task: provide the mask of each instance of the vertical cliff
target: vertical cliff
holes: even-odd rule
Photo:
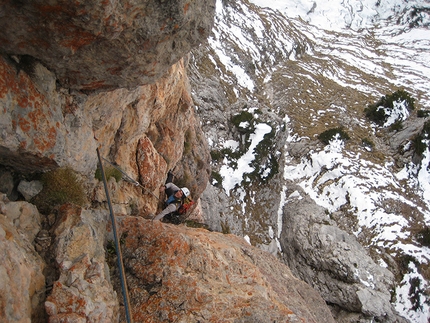
[[[28,3],[8,1],[2,3],[1,35],[0,56],[0,166],[2,201],[1,207],[2,225],[1,235],[2,259],[1,282],[9,282],[15,292],[1,295],[2,319],[9,321],[25,321],[44,322],[47,314],[52,320],[83,317],[89,320],[102,320],[98,313],[107,309],[103,321],[115,321],[117,299],[110,286],[104,259],[104,227],[106,223],[106,199],[101,182],[95,178],[98,164],[96,151],[98,147],[103,158],[120,168],[142,186],[136,186],[123,180],[109,182],[115,213],[145,216],[156,212],[159,205],[159,186],[163,184],[168,170],[175,169],[176,180],[190,188],[193,198],[198,199],[209,178],[209,151],[193,107],[186,71],[186,53],[206,38],[213,23],[214,2],[165,1],[113,2],[84,1],[79,3],[39,1]],[[79,204],[87,211],[66,211],[59,206],[68,200]],[[59,175],[60,186],[48,191],[47,175],[52,179]],[[28,212],[30,202],[39,206],[39,211]],[[89,299],[95,290],[104,295],[97,299]],[[35,222],[31,232],[22,224]],[[51,296],[43,311],[45,293]],[[14,263],[22,263],[19,270],[13,271]],[[105,168],[113,167],[106,161]],[[78,240],[71,240],[70,233]]]
[[[333,322],[331,315],[319,293],[293,277],[287,267],[270,255],[249,245],[241,238],[142,219],[156,212],[162,199],[158,191],[169,169],[174,170],[178,184],[187,186],[197,203],[210,178],[209,150],[194,108],[186,70],[188,52],[208,36],[213,23],[215,6],[213,1],[55,1],[38,0],[30,2],[3,1],[0,43],[0,190],[3,194],[0,203],[0,283],[5,292],[0,295],[0,320],[10,322],[117,322],[123,319],[123,308],[114,265],[110,262],[114,256],[105,194],[98,175],[96,151],[98,147],[106,165],[114,174],[108,182],[116,217],[120,223],[120,235],[135,322],[244,322],[276,320],[290,322]],[[124,173],[134,181],[125,181]],[[118,166],[124,174],[116,174]]]

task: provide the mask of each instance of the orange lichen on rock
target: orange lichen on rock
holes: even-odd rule
[[[199,317],[205,317],[204,322],[231,322],[238,318],[248,317],[250,322],[296,322],[302,319],[306,322],[334,322],[324,300],[309,286],[293,277],[288,268],[276,260],[272,255],[249,245],[244,239],[231,235],[224,235],[203,230],[165,224],[158,221],[152,222],[139,217],[123,217],[119,223],[120,230],[127,233],[123,250],[124,266],[133,274],[128,276],[129,291],[132,295],[133,319],[144,322],[185,321],[197,321]]]
[[[20,135],[16,137],[20,140],[18,144],[21,149],[30,147],[36,149],[36,153],[44,153],[55,147],[57,136],[57,129],[54,124],[51,124],[53,111],[48,99],[38,89],[27,73],[19,69],[17,71],[13,64],[7,62],[3,57],[0,57],[0,99],[4,107],[4,111],[10,115],[11,124],[10,129],[16,131],[18,126],[20,130]]]
[[[4,58],[0,56],[0,99],[5,98],[7,94],[11,91],[16,93],[18,89],[18,85],[16,81],[16,71],[10,66],[12,65],[7,64]]]
[[[154,190],[158,188],[160,184],[164,181],[164,175],[167,171],[167,164],[165,160],[160,156],[153,146],[152,142],[151,142],[147,136],[139,140],[137,148],[137,157],[139,170],[139,174],[142,182],[147,189]]]
[[[186,14],[187,13],[189,9],[190,3],[186,3],[184,6],[184,14]]]

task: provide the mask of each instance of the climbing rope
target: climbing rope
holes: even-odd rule
[[[146,192],[150,194],[158,200],[159,200],[159,197],[158,197],[152,192],[131,177],[117,165],[113,163],[106,159],[107,158],[102,157],[102,159],[108,163],[116,169],[122,173],[122,177],[128,182],[132,183],[133,185],[138,186],[145,190]]]
[[[109,192],[106,178],[104,170],[102,161],[100,155],[98,147],[97,149],[97,154],[105,190],[108,204],[110,212],[110,217],[112,225],[112,229],[114,237],[115,247],[116,247],[117,259],[121,284],[122,292],[124,300],[125,310],[126,319],[127,323],[132,323],[132,318],[131,318],[129,298],[126,280],[122,258],[122,254],[117,231],[116,222],[113,211]]]

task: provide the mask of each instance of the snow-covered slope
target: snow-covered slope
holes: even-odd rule
[[[316,52],[333,59],[337,59],[370,75],[382,76],[390,83],[399,87],[405,86],[414,89],[421,103],[426,106],[430,106],[429,92],[430,58],[430,38],[428,26],[430,25],[430,1],[416,0],[412,1],[396,0],[392,1],[356,0],[343,1],[337,0],[302,1],[276,0],[267,1],[261,0],[250,0],[257,5],[277,10],[296,24],[298,29],[312,41],[316,48]],[[344,85],[355,86],[354,75],[338,73],[338,75],[326,75],[339,77],[338,82]],[[357,90],[370,91],[364,87],[358,86]],[[303,20],[308,24],[303,28]]]
[[[216,23],[208,44],[191,58],[191,75],[195,100],[211,147],[218,155],[213,164],[214,173],[219,175],[213,182],[220,190],[217,195],[223,205],[216,208],[224,225],[228,222],[231,231],[244,236],[252,243],[272,251],[282,252],[278,239],[282,228],[282,209],[289,200],[287,183],[296,183],[315,201],[326,209],[328,218],[336,221],[341,228],[353,234],[370,251],[381,266],[389,266],[378,254],[384,251],[398,262],[407,259],[404,271],[397,275],[397,285],[392,302],[397,310],[411,322],[427,323],[429,318],[429,277],[430,249],[417,240],[417,232],[430,226],[430,181],[429,170],[430,154],[428,147],[419,158],[414,154],[412,140],[422,129],[426,119],[418,118],[415,111],[404,117],[402,129],[393,130],[370,122],[363,113],[368,104],[374,103],[383,95],[390,94],[399,89],[406,89],[415,99],[416,109],[430,109],[430,39],[428,2],[424,1],[273,1],[252,0],[253,5],[246,2],[218,1]],[[323,131],[341,126],[351,136],[349,141],[332,140],[327,146],[316,139]],[[272,134],[275,139],[264,144],[271,146],[263,159],[256,147]],[[232,123],[232,117],[239,116],[251,118],[239,124]],[[257,164],[259,177],[255,179]]]
[[[395,24],[402,29],[411,25],[429,26],[430,22],[430,16],[428,8],[429,1],[423,0],[356,0],[303,0],[299,1],[291,0],[250,0],[250,2],[261,7],[270,8],[279,11],[289,18],[300,18],[313,25],[326,30],[339,31],[347,29],[358,30]]]

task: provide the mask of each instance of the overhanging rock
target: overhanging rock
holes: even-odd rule
[[[2,4],[0,24],[0,52],[12,55],[25,70],[30,60],[37,59],[54,72],[63,87],[84,90],[105,90],[121,87],[130,88],[153,82],[167,71],[170,66],[175,63],[193,48],[207,38],[213,26],[215,6],[215,1],[190,1],[186,0],[170,1],[140,0],[134,2],[82,0],[74,1],[60,0],[54,2],[47,0],[37,1],[7,1]]]

